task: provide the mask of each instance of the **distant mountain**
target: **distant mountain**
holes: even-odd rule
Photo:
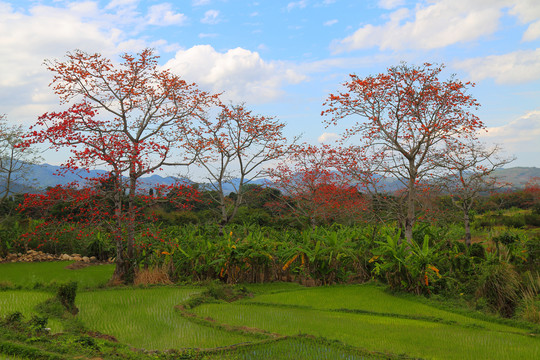
[[[511,167],[513,168],[501,169],[496,170],[493,174],[498,180],[512,184],[512,188],[522,188],[533,178],[540,178],[540,168],[532,167]]]
[[[93,178],[107,174],[108,172],[104,170],[79,170],[74,172],[70,171],[63,171],[63,167],[47,164],[38,164],[30,166],[26,176],[28,180],[26,183],[16,183],[12,185],[13,192],[39,192],[49,187],[53,187],[57,185],[65,185],[74,182],[79,182],[84,180],[84,178]],[[151,188],[158,184],[166,185],[170,185],[182,179],[175,177],[163,177],[155,174],[150,176],[142,178],[141,185],[142,188]]]
[[[107,174],[107,171],[101,170],[80,170],[75,172],[67,171],[63,171],[63,167],[48,164],[30,165],[27,177],[29,180],[25,183],[16,183],[12,185],[13,192],[20,193],[34,193],[39,192],[49,187],[53,187],[57,185],[65,185],[74,182],[79,182],[86,178],[93,178]],[[171,185],[177,182],[193,183],[190,180],[171,176],[164,177],[154,174],[149,176],[141,178],[140,188],[147,189],[160,185]],[[224,185],[224,191],[226,195],[237,190],[240,179],[232,179],[231,182]],[[248,183],[262,185],[266,183],[265,179],[251,181]]]
[[[240,178],[233,178],[235,179],[232,179],[228,182],[223,184],[224,193],[227,195],[231,193],[232,192],[237,192],[238,190],[239,185],[240,181]],[[244,185],[248,184],[261,185],[267,185],[269,180],[265,179],[254,179],[256,180],[244,181]],[[208,185],[209,189],[213,189],[210,185],[209,187]]]
[[[76,181],[80,181],[84,178],[101,176],[107,173],[105,170],[92,170],[88,172],[84,170],[80,170],[74,173],[62,171],[62,167],[48,164],[43,164],[39,165],[32,165],[27,176],[30,180],[25,183],[16,183],[12,185],[13,192],[24,193],[39,192],[48,187],[52,187],[58,185],[64,185]],[[527,182],[536,177],[540,177],[540,168],[532,167],[512,167],[514,168],[500,169],[493,173],[500,181],[511,183],[513,188],[523,188]],[[178,181],[183,181],[191,184],[189,180],[171,176],[164,177],[155,174],[141,179],[141,187],[147,189],[155,186],[159,184],[164,185],[171,185]],[[388,179],[384,179],[385,191],[395,191],[403,186],[396,180]],[[226,194],[237,191],[240,179],[232,179],[230,183],[224,184],[224,189]],[[268,183],[267,179],[257,179],[248,182],[251,184],[264,185]]]

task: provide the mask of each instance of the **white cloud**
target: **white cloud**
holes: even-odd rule
[[[522,157],[526,156],[525,152],[536,157],[530,159],[533,163],[540,164],[538,156],[540,152],[540,121],[540,110],[533,110],[503,126],[487,128],[488,132],[480,135],[481,139],[494,144],[503,144],[504,150],[517,155],[518,159],[522,160]],[[520,156],[520,152],[524,154],[523,156]]]
[[[182,25],[187,21],[187,16],[181,13],[175,13],[172,8],[172,5],[168,3],[164,3],[162,4],[154,5],[149,8],[148,13],[148,24],[155,25],[163,26],[176,25]]]
[[[193,0],[192,3],[193,6],[201,6],[210,4],[212,2],[209,0]]]
[[[140,0],[113,0],[109,2],[109,4],[105,7],[108,9],[120,7],[136,7],[139,1]]]
[[[474,81],[479,81],[486,78],[494,78],[497,83],[504,84],[512,84],[532,81],[540,79],[540,47],[535,50],[523,50],[501,55],[494,55],[483,57],[469,59],[455,63],[455,67],[467,71],[470,77]]]
[[[393,9],[398,7],[404,5],[405,1],[406,0],[379,0],[378,5],[380,7],[384,9]]]
[[[149,45],[161,49],[170,47],[165,40],[149,44],[147,40],[137,36],[145,25],[145,18],[136,11],[137,1],[115,0],[100,9],[97,2],[89,1],[58,3],[53,6],[33,5],[23,12],[0,1],[0,69],[10,69],[0,75],[0,97],[2,101],[2,112],[8,114],[13,121],[32,122],[46,109],[54,109],[58,103],[58,98],[52,94],[48,86],[52,76],[43,65],[44,59],[62,59],[67,51],[79,49],[89,52],[98,52],[106,57],[115,58],[120,52],[136,52]]]
[[[220,21],[218,17],[219,17],[220,12],[217,10],[210,10],[206,11],[203,19],[201,19],[201,23],[210,24],[216,24]]]
[[[536,0],[519,0],[517,1],[513,1],[509,2],[514,5],[509,12],[509,13],[518,17],[523,23],[527,23],[538,20],[540,17],[540,3]]]
[[[338,21],[337,19],[331,19],[333,20],[329,20],[323,23],[324,26],[331,26],[339,22]]]
[[[533,41],[539,38],[540,38],[540,20],[537,21],[533,23],[531,23],[525,32],[522,39],[524,41]]]
[[[37,6],[30,9],[30,14],[19,13],[10,8],[11,7],[0,7],[0,49],[0,63],[3,69],[11,69],[2,74],[0,81],[0,86],[18,86],[33,83],[45,73],[42,63],[45,58],[54,58],[63,56],[67,50],[78,48],[84,49],[90,52],[99,51],[108,55],[115,53],[117,44],[123,40],[121,33],[114,28],[104,28],[99,21],[83,21],[81,17],[80,8],[72,9]],[[85,16],[98,15],[86,12]]]
[[[493,33],[499,28],[499,20],[502,16],[504,7],[507,6],[507,0],[441,0],[439,1],[429,1],[423,4],[418,4],[412,13],[407,9],[401,8],[385,16],[388,20],[381,25],[366,24],[361,27],[352,35],[340,40],[334,41],[332,47],[335,52],[349,51],[377,47],[381,49],[400,50],[409,48],[420,49],[435,49],[462,42],[469,42]]]
[[[292,2],[288,3],[286,9],[287,7],[287,11],[290,11],[296,8],[302,9],[306,7],[307,5],[307,0],[299,0],[301,1]]]
[[[523,41],[532,41],[540,38],[540,2],[536,0],[521,0],[516,2],[509,12],[511,14],[517,16],[522,23],[526,24],[530,23],[522,38]]]
[[[224,98],[237,102],[244,101],[262,103],[272,100],[282,95],[281,86],[288,83],[297,83],[303,81],[305,77],[281,62],[266,62],[255,52],[240,48],[232,49],[224,53],[218,52],[209,45],[198,45],[186,50],[178,51],[173,59],[167,62],[164,66],[189,81],[195,82],[204,88],[216,92],[221,92],[225,91]]]
[[[318,142],[321,143],[334,141],[338,139],[339,137],[339,135],[335,133],[329,133],[325,132],[318,137]]]

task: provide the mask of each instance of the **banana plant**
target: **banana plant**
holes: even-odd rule
[[[375,263],[373,274],[377,276],[384,277],[391,288],[398,288],[407,289],[411,281],[411,276],[407,267],[407,258],[410,253],[409,248],[405,241],[400,241],[401,235],[401,231],[399,230],[393,234],[388,231],[385,237],[385,241],[374,241],[379,246],[373,250],[374,256],[370,261]]]

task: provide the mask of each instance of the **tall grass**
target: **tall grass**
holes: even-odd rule
[[[88,328],[114,336],[119,340],[135,347],[156,350],[162,350],[172,348],[208,348],[222,346],[251,341],[252,338],[222,331],[209,327],[198,325],[183,318],[174,310],[174,306],[184,301],[201,290],[196,288],[158,287],[160,288],[138,289],[109,290],[81,293],[77,295],[76,304],[80,311],[78,316]]]

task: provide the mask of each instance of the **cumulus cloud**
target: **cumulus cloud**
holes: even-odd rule
[[[188,17],[183,14],[174,12],[171,4],[167,3],[162,4],[154,5],[149,8],[148,13],[148,24],[155,25],[163,26],[176,25],[183,25],[186,21]]]
[[[137,11],[138,0],[115,0],[100,8],[97,1],[69,2],[48,6],[37,3],[24,12],[4,2],[0,2],[0,62],[2,69],[6,69],[0,78],[0,96],[4,105],[2,112],[7,113],[13,121],[33,122],[44,108],[53,108],[58,102],[57,97],[53,95],[48,87],[51,77],[42,64],[45,59],[62,59],[68,50],[81,49],[88,52],[98,52],[109,58],[115,58],[117,54],[124,52],[136,52],[147,46],[163,49],[172,47],[165,41],[159,41],[152,43],[137,35],[150,22],[158,22],[162,24],[178,23],[181,19],[169,5],[151,7],[148,16]]]
[[[29,116],[36,109],[41,108],[41,104],[58,101],[50,92],[48,86],[50,76],[42,65],[44,59],[62,58],[67,50],[81,48],[90,52],[99,51],[109,56],[117,52],[118,47],[123,41],[120,30],[113,28],[104,28],[99,21],[83,21],[82,17],[92,17],[100,12],[92,3],[86,3],[69,8],[56,8],[44,6],[33,6],[28,13],[22,13],[15,10],[8,5],[2,4],[0,8],[0,61],[2,68],[10,71],[3,71],[0,80],[0,95],[4,103],[9,105],[2,110],[10,115],[10,119],[28,122],[35,121],[36,114]]]
[[[538,153],[540,153],[540,128],[540,110],[533,110],[516,119],[513,120],[503,126],[487,128],[487,133],[481,134],[481,138],[486,141],[492,143],[503,144],[505,150],[518,155],[518,159],[521,159],[520,153],[529,153],[537,156],[531,161],[538,163]]]
[[[282,95],[281,87],[285,84],[302,82],[306,77],[281,62],[268,62],[263,60],[258,53],[240,48],[231,49],[223,53],[217,51],[209,45],[198,45],[186,50],[179,50],[173,59],[169,60],[164,66],[189,81],[195,82],[204,88],[216,92],[225,92],[224,97],[229,100],[238,102],[243,101],[262,103],[276,98]]]
[[[471,41],[493,33],[499,28],[499,21],[503,14],[503,9],[508,5],[506,0],[481,0],[477,1],[461,0],[442,0],[438,1],[429,1],[424,4],[418,4],[413,11],[405,8],[398,9],[385,16],[388,20],[381,25],[366,24],[344,39],[334,41],[331,46],[335,53],[376,47],[381,49],[400,50],[409,48],[429,50],[448,46],[452,44]],[[392,1],[381,1],[380,5],[388,7],[400,3]]]
[[[474,81],[479,81],[488,78],[494,78],[497,83],[504,84],[512,84],[532,81],[540,79],[540,47],[535,50],[523,50],[501,55],[494,55],[483,57],[469,59],[455,63],[455,67],[467,71],[470,78]]]
[[[523,41],[533,41],[539,38],[540,38],[540,20],[537,21],[529,25],[522,38]]]
[[[201,23],[210,24],[217,24],[219,21],[219,11],[215,10],[209,10],[207,11],[206,11],[204,16],[202,20],[201,18]]]
[[[339,135],[335,133],[329,133],[325,132],[318,137],[318,142],[321,143],[334,141],[338,139],[339,137]]]
[[[518,17],[521,22],[525,24],[530,24],[527,29],[523,35],[522,40],[525,41],[532,41],[540,38],[540,2],[536,0],[521,0],[515,2],[514,6],[510,9],[509,13]]]
[[[406,0],[379,0],[378,5],[380,7],[386,9],[393,9],[398,7],[404,5],[405,1]]]

